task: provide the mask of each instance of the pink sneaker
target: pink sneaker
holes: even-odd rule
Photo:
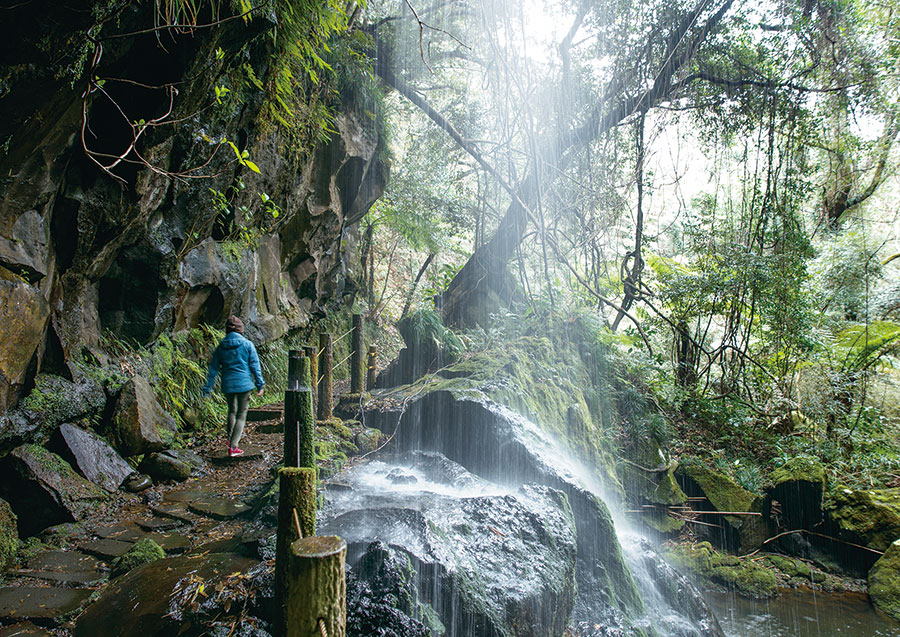
[[[237,447],[233,447],[229,446],[229,455],[230,457],[234,457],[242,455],[244,451]]]

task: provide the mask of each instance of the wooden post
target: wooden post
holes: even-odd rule
[[[328,637],[346,637],[346,580],[345,567],[347,544],[343,539],[334,536],[301,538],[290,545],[286,576],[288,588],[285,595],[286,637],[310,637],[324,634]],[[321,620],[322,628],[318,627]]]
[[[312,391],[313,407],[313,413],[317,414],[318,392],[318,348],[314,345],[309,345],[304,347],[304,351],[310,362],[310,371],[311,381],[310,386]]]
[[[276,622],[277,634],[285,635],[285,605],[289,598],[286,593],[289,587],[288,576],[290,560],[289,554],[291,544],[298,539],[297,522],[304,538],[315,534],[316,499],[316,470],[311,468],[286,467],[279,471],[279,492],[278,523],[276,539],[275,588],[276,602]]]
[[[333,348],[331,335],[326,333],[321,333],[319,339],[321,382],[319,389],[319,397],[318,408],[320,420],[329,420],[333,418]]]
[[[287,389],[290,390],[298,388],[300,381],[300,359],[305,355],[301,350],[289,350],[289,360],[287,384]]]
[[[367,374],[366,389],[370,390],[374,387],[376,379],[376,368],[377,350],[376,346],[372,345],[368,349]]]
[[[295,375],[288,380],[296,388],[285,391],[284,408],[284,455],[283,459],[285,467],[315,467],[314,434],[314,414],[312,404],[312,393],[310,385],[310,359],[304,356],[289,359]]]
[[[359,394],[363,392],[364,388],[363,384],[365,379],[364,368],[365,361],[364,356],[364,324],[362,314],[353,314],[352,321],[350,370],[351,382],[350,392],[354,394]]]

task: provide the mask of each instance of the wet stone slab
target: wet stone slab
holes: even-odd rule
[[[5,587],[0,589],[0,619],[31,619],[52,620],[72,612],[80,608],[91,595],[93,591],[88,589],[82,589],[47,587]]]
[[[135,542],[145,535],[135,524],[128,524],[99,527],[92,532],[97,536],[103,539],[113,539],[125,542]]]
[[[169,533],[158,533],[146,534],[142,537],[148,537],[157,543],[169,555],[179,554],[183,553],[191,548],[191,541],[187,536],[177,533],[167,532]]]
[[[204,498],[208,497],[211,495],[209,491],[194,490],[184,490],[180,491],[173,491],[165,494],[163,498],[163,502],[168,503],[189,503]]]
[[[227,449],[221,448],[211,452],[208,458],[213,463],[217,465],[226,465],[236,463],[258,461],[263,460],[263,452],[261,448],[254,446],[248,445],[243,448],[244,453],[239,456],[230,456]]]
[[[283,411],[279,408],[272,408],[264,407],[262,408],[252,408],[248,410],[246,417],[246,422],[259,422],[283,418]]]
[[[138,526],[145,531],[150,532],[161,532],[170,531],[182,526],[183,526],[183,522],[179,520],[170,518],[152,518],[152,519],[137,522]]]
[[[169,518],[183,522],[186,524],[193,524],[197,520],[196,516],[189,511],[186,503],[177,503],[173,504],[162,504],[151,507],[151,512],[155,515],[161,517]]]
[[[116,539],[101,539],[83,543],[78,546],[79,550],[105,560],[121,556],[130,549],[133,543]]]
[[[43,636],[53,637],[52,633],[29,622],[21,622],[0,628],[0,637],[45,637]]]
[[[225,498],[213,496],[206,496],[208,497],[189,503],[189,509],[195,513],[219,520],[228,520],[239,516],[251,510],[251,507],[241,501]]]
[[[76,551],[51,551],[38,555],[27,563],[26,568],[16,571],[14,575],[71,584],[89,585],[97,583],[105,577],[105,573],[100,570],[100,563],[96,558]]]

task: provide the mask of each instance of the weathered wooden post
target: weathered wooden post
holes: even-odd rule
[[[305,637],[325,635],[329,637],[346,637],[346,583],[345,566],[347,545],[343,539],[335,536],[309,537],[297,540],[290,545],[286,572],[287,586],[285,602],[287,637]]]
[[[309,345],[304,347],[304,351],[310,362],[310,374],[311,380],[310,387],[312,392],[313,406],[313,413],[317,414],[318,392],[318,348],[314,345]]]
[[[294,467],[299,466],[299,425],[303,404],[301,393],[301,377],[304,369],[308,370],[309,365],[308,360],[303,358],[299,350],[290,350],[289,355],[287,386],[284,397],[283,427],[284,431],[284,449],[283,458],[284,466]]]
[[[276,541],[275,587],[276,607],[276,634],[287,635],[287,609],[290,604],[296,604],[288,593],[291,583],[291,565],[290,548],[292,543],[303,537],[315,535],[316,505],[316,469],[307,467],[284,467],[279,472],[279,494],[278,523]]]
[[[364,324],[362,314],[353,314],[352,319],[351,348],[350,370],[351,382],[350,392],[354,394],[359,394],[363,392],[364,388],[363,384],[365,379],[364,368],[365,361],[364,356]]]
[[[370,390],[374,387],[376,379],[376,368],[377,350],[376,346],[372,345],[368,349],[366,390]]]
[[[319,394],[318,411],[320,420],[329,420],[333,418],[333,348],[331,335],[326,333],[321,333],[319,339],[320,362],[321,376],[322,380],[319,386]]]

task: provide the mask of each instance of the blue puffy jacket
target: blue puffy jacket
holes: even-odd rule
[[[207,383],[203,390],[206,395],[214,388],[216,375],[221,371],[221,389],[223,393],[240,393],[262,388],[264,384],[257,352],[253,343],[244,337],[238,332],[232,331],[220,343],[213,354],[209,367]]]

